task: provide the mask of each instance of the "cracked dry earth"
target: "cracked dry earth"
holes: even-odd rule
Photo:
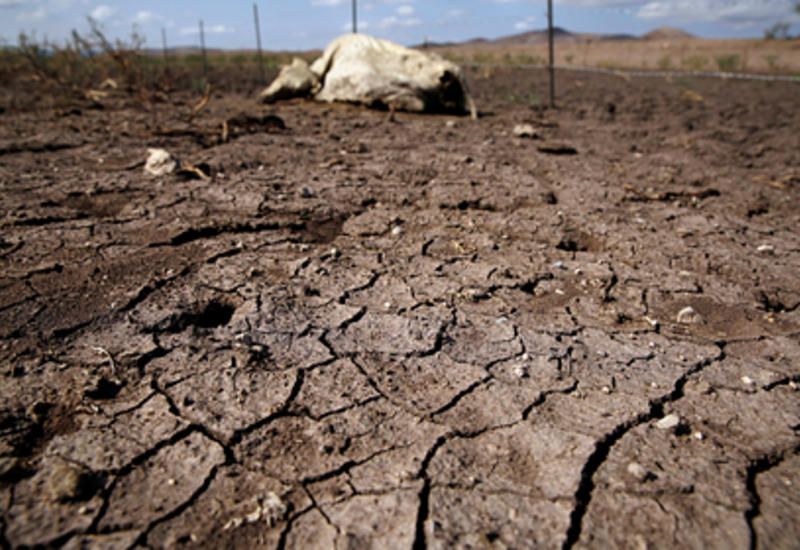
[[[547,90],[543,73],[500,71],[492,75],[469,74],[482,118],[413,115],[292,101],[262,109],[249,96],[215,96],[199,121],[211,127],[239,112],[276,115],[285,122],[217,144],[205,134],[152,137],[153,123],[192,103],[156,104],[151,113],[120,101],[103,109],[4,113],[0,144],[1,284],[0,538],[3,549],[58,545],[67,548],[797,548],[800,543],[800,346],[800,209],[800,105],[797,85],[707,80],[629,80],[613,76],[560,75],[558,110],[528,105],[518,97]],[[140,165],[148,146],[163,146],[185,160],[210,166],[211,181],[145,177]],[[531,123],[538,138],[514,136],[513,127]]]

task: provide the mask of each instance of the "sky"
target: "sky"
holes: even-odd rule
[[[199,21],[203,20],[207,48],[255,48],[256,42],[253,14],[253,1],[152,0],[130,1],[99,0],[0,0],[0,45],[15,45],[21,31],[40,40],[64,43],[73,28],[82,33],[88,29],[87,16],[94,18],[110,38],[128,40],[134,30],[146,38],[145,47],[161,48],[164,28],[169,46],[199,45]],[[695,35],[710,38],[729,38],[762,37],[765,29],[779,22],[790,23],[792,35],[800,35],[800,15],[794,9],[795,0],[554,0],[554,24],[574,32],[625,33],[639,35],[661,26],[679,27]],[[461,41],[477,37],[494,38],[547,27],[547,0],[357,0],[358,30],[406,45],[425,42]],[[351,30],[351,0],[262,0],[258,3],[262,44],[265,50],[300,50],[324,47],[333,38]]]

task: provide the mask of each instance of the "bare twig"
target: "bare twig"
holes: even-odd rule
[[[670,191],[658,193],[647,193],[640,191],[632,186],[627,185],[623,188],[637,196],[631,200],[642,200],[665,201],[674,200],[678,198],[696,198],[700,199],[720,195],[719,191],[715,189],[707,189],[699,191]]]

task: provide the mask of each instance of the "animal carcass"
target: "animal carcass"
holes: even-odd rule
[[[386,107],[415,112],[469,112],[475,119],[476,108],[467,88],[463,73],[458,66],[438,55],[409,49],[388,41],[361,34],[349,34],[334,40],[310,66],[301,60],[295,59],[292,64],[282,69],[278,77],[261,95],[261,100],[268,103],[290,97],[311,96],[320,101],[337,101],[357,103],[373,107]]]

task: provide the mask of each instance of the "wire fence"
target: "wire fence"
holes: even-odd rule
[[[553,68],[557,71],[571,71],[635,77],[667,78],[694,77],[764,81],[776,81],[800,83],[800,76],[784,75],[771,75],[751,73],[725,72],[701,71],[647,71],[574,66],[554,65]],[[475,68],[487,67],[494,68],[508,68],[526,70],[548,70],[549,66],[545,65],[506,63],[469,62],[461,62],[461,66]]]

